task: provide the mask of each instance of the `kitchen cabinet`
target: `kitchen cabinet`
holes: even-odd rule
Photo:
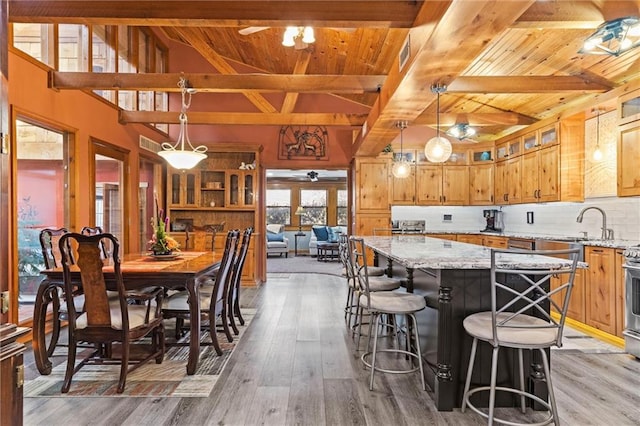
[[[388,158],[365,158],[361,159],[356,159],[355,183],[356,213],[373,212],[387,212],[390,217],[390,198],[389,181],[391,174],[391,166]],[[389,227],[389,223],[385,223],[385,227]]]
[[[416,201],[416,169],[415,165],[410,165],[410,175],[405,178],[396,178],[392,173],[390,179],[391,193],[391,201],[392,205],[414,205]]]
[[[618,100],[618,124],[623,125],[640,120],[640,89],[637,89],[619,97]]]
[[[621,197],[626,196],[635,196],[640,195],[640,167],[637,166],[640,164],[640,119],[618,127],[619,128],[617,154],[617,195]]]
[[[508,237],[495,236],[485,235],[482,240],[482,245],[489,247],[495,248],[506,249],[508,246]]]
[[[442,234],[427,234],[426,236],[431,238],[435,238],[453,241],[456,241],[457,239],[457,235],[455,234],[450,234],[444,233]]]
[[[523,147],[524,153],[522,161],[522,175],[521,179],[522,191],[522,202],[526,203],[533,202],[559,201],[559,151],[557,147],[558,141],[556,123],[554,125],[538,130],[530,134],[523,136]]]
[[[616,334],[616,319],[615,274],[616,268],[615,253],[615,249],[591,246],[585,247],[585,260],[589,265],[586,276],[586,324],[605,332],[614,335]]]
[[[24,337],[30,330],[29,328],[19,327],[13,324],[0,324],[0,380],[1,386],[0,409],[0,426],[18,426],[23,424],[23,400],[24,378],[24,353],[27,348],[23,343],[18,342],[18,338]]]
[[[567,317],[584,324],[586,320],[585,306],[586,302],[585,297],[585,275],[584,270],[578,268],[576,271],[572,292],[567,310]],[[552,296],[552,299],[560,306],[562,305],[562,301],[566,293],[563,291]],[[551,278],[550,286],[551,290],[555,290],[561,285],[560,278],[556,277]],[[555,312],[558,312],[554,309],[551,309]]]
[[[615,334],[617,337],[624,338],[622,333],[625,327],[625,311],[626,307],[625,298],[625,271],[623,266],[625,262],[625,258],[623,254],[624,250],[622,249],[615,249],[615,305],[616,309],[615,324],[616,325]]]
[[[482,235],[472,234],[457,234],[457,241],[460,242],[479,245],[483,245],[483,237]]]
[[[486,164],[475,164],[470,166],[469,175],[469,205],[494,205],[494,163],[488,163]]]
[[[225,206],[239,208],[255,208],[255,191],[256,173],[252,170],[234,170],[226,172],[226,185],[227,189],[226,193],[226,202]]]
[[[417,166],[416,173],[416,205],[469,205],[469,166],[430,165],[422,164]]]
[[[200,203],[200,169],[194,169],[189,171],[173,169],[169,167],[167,182],[168,202],[168,207],[198,207]]]

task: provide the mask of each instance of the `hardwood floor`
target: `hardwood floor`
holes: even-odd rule
[[[242,305],[257,308],[257,313],[209,398],[24,398],[24,425],[130,424],[135,425],[250,425],[263,424],[286,425],[478,425],[485,424],[484,420],[470,411],[437,412],[428,392],[421,391],[417,374],[403,375],[376,374],[374,392],[368,389],[368,371],[363,369],[344,321],[343,306],[346,293],[344,279],[336,276],[316,274],[277,274],[269,277],[268,283],[259,289],[243,289]],[[640,425],[640,361],[604,344],[588,345],[586,339],[576,333],[568,333],[567,350],[553,351],[552,360],[554,385],[562,423],[566,425]],[[36,374],[32,353],[25,355],[26,379]],[[504,418],[518,418],[519,411],[512,409],[498,409]],[[532,417],[540,418],[543,413],[534,413]]]

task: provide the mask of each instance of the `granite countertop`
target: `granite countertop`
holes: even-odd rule
[[[491,249],[487,247],[429,237],[421,235],[399,235],[390,237],[364,237],[365,244],[374,250],[408,268],[417,269],[490,269],[491,265],[490,253]],[[500,255],[498,265],[505,268],[530,268],[535,269],[543,268],[556,269],[569,266],[568,260],[537,255],[529,255],[525,258],[518,256],[518,262],[514,263],[513,256]],[[579,267],[587,267],[585,263],[581,262]]]
[[[636,249],[640,250],[640,240],[627,240],[619,239],[609,240],[595,239],[572,236],[566,236],[543,234],[527,233],[529,234],[515,233],[483,232],[477,231],[427,231],[423,234],[427,236],[430,234],[472,234],[496,236],[511,238],[531,239],[555,240],[559,241],[576,242],[586,246],[592,246],[612,248],[631,249]]]

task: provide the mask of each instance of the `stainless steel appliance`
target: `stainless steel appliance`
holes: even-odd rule
[[[535,244],[534,240],[529,239],[517,238],[509,238],[507,242],[507,248],[511,249],[515,249],[534,250],[535,248]]]
[[[425,232],[426,222],[425,220],[399,220],[393,222],[392,231],[393,233],[410,234],[422,234]]]
[[[557,250],[580,249],[580,252],[578,256],[578,261],[583,263],[584,259],[584,245],[577,241],[571,240],[558,240],[536,239],[535,242],[535,250]]]
[[[626,261],[623,267],[625,270],[625,329],[623,333],[625,340],[625,351],[640,359],[640,246],[627,248],[624,253]]]
[[[504,229],[503,218],[503,212],[499,210],[493,209],[483,210],[483,215],[486,221],[486,228],[480,232],[500,232]]]

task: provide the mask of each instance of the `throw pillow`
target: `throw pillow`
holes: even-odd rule
[[[270,242],[283,242],[284,240],[284,233],[273,233],[268,231],[267,234],[267,241]]]
[[[339,241],[339,240],[341,232],[339,228],[335,227],[330,227],[329,229],[328,227],[329,237],[328,241],[334,243],[340,242]]]
[[[329,239],[329,234],[328,227],[324,226],[314,226],[313,225],[312,230],[318,241],[328,241]]]

